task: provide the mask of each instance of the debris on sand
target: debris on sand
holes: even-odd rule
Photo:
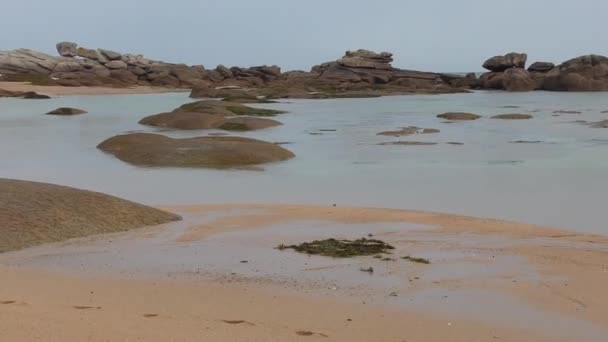
[[[415,263],[428,264],[430,264],[431,263],[429,259],[413,257],[411,256],[405,256],[401,258]]]
[[[297,245],[292,245],[288,246],[283,244],[277,247],[279,250],[292,249],[298,252],[307,254],[327,256],[337,258],[344,258],[358,256],[376,255],[380,253],[386,253],[390,250],[394,249],[394,247],[382,241],[373,239],[368,239],[364,238],[352,241],[350,240],[340,240],[331,238],[333,239],[320,240],[316,240],[312,242],[307,242]]]

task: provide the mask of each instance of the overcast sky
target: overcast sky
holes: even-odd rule
[[[74,41],[85,47],[113,49],[122,52],[141,53],[150,58],[214,67],[218,64],[245,66],[276,63],[285,69],[309,69],[312,65],[339,58],[345,50],[363,48],[394,53],[396,67],[438,71],[477,71],[484,60],[493,55],[514,51],[529,53],[529,61],[542,60],[557,62],[580,55],[592,53],[608,55],[608,0],[278,0],[17,0],[0,0],[0,51],[24,47],[55,54],[55,43],[62,40]]]

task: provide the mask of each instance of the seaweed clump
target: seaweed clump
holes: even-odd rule
[[[390,250],[394,249],[394,247],[380,240],[362,238],[357,240],[340,240],[331,238],[333,239],[319,240],[312,241],[290,246],[284,245],[277,246],[279,250],[292,249],[298,252],[313,255],[319,255],[337,258],[346,258],[358,256],[376,255],[380,253],[386,253]]]

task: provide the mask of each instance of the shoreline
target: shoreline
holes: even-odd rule
[[[28,82],[16,82],[0,81],[0,89],[16,92],[28,92],[32,91],[42,95],[53,96],[84,95],[119,95],[123,94],[127,95],[138,94],[182,93],[190,92],[190,89],[167,88],[163,87],[141,86],[136,86],[127,88],[99,87],[101,86],[86,87],[50,86],[33,85]]]
[[[287,205],[244,204],[238,205],[165,206],[160,208],[184,214],[184,222],[140,229],[125,233],[79,239],[0,255],[0,272],[7,285],[0,289],[0,301],[15,301],[0,308],[0,326],[17,340],[29,333],[41,334],[62,331],[60,338],[72,338],[92,334],[94,341],[130,337],[148,340],[186,339],[199,336],[214,340],[322,339],[337,340],[455,340],[549,341],[570,340],[577,335],[594,342],[605,331],[608,301],[602,290],[608,283],[608,236],[572,233],[555,229],[497,220],[408,210]],[[367,232],[396,246],[395,257],[406,253],[431,259],[431,265],[419,265],[402,261],[382,262],[369,257],[341,260],[276,251],[273,247],[284,241],[290,243],[329,235],[351,238]],[[112,328],[90,330],[87,325],[66,323],[79,319]],[[35,279],[42,277],[52,284],[35,292]],[[357,269],[372,264],[376,272],[368,277]],[[174,265],[157,250],[162,248],[177,259]],[[42,324],[52,309],[54,329]],[[127,335],[130,326],[138,326],[138,336]],[[168,262],[164,267],[153,260]],[[177,330],[179,335],[163,335]],[[122,266],[118,260],[130,260]],[[224,320],[245,322],[230,324]],[[248,263],[238,262],[247,256]],[[90,309],[74,309],[83,305]]]

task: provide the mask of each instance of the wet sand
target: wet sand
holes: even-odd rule
[[[55,86],[43,86],[33,85],[28,82],[0,82],[0,89],[11,91],[24,92],[32,91],[41,94],[51,96],[82,95],[102,95],[125,94],[148,94],[161,93],[184,92],[188,92],[188,89],[176,89],[160,87],[144,86],[138,86],[127,88],[99,87],[77,87]]]
[[[28,341],[37,338],[55,341],[87,340],[210,341],[241,340],[258,341],[279,340],[400,341],[602,341],[608,332],[608,296],[604,294],[608,281],[608,237],[571,233],[554,229],[504,221],[414,211],[323,206],[267,205],[258,204],[167,207],[183,216],[185,221],[117,234],[85,238],[0,255],[0,304],[0,328],[11,341]],[[356,238],[370,234],[395,246],[391,262],[369,257],[334,259],[276,250],[275,246],[329,237]],[[430,265],[416,264],[400,258],[407,255],[431,259]],[[373,275],[359,270],[368,267],[375,269]]]

